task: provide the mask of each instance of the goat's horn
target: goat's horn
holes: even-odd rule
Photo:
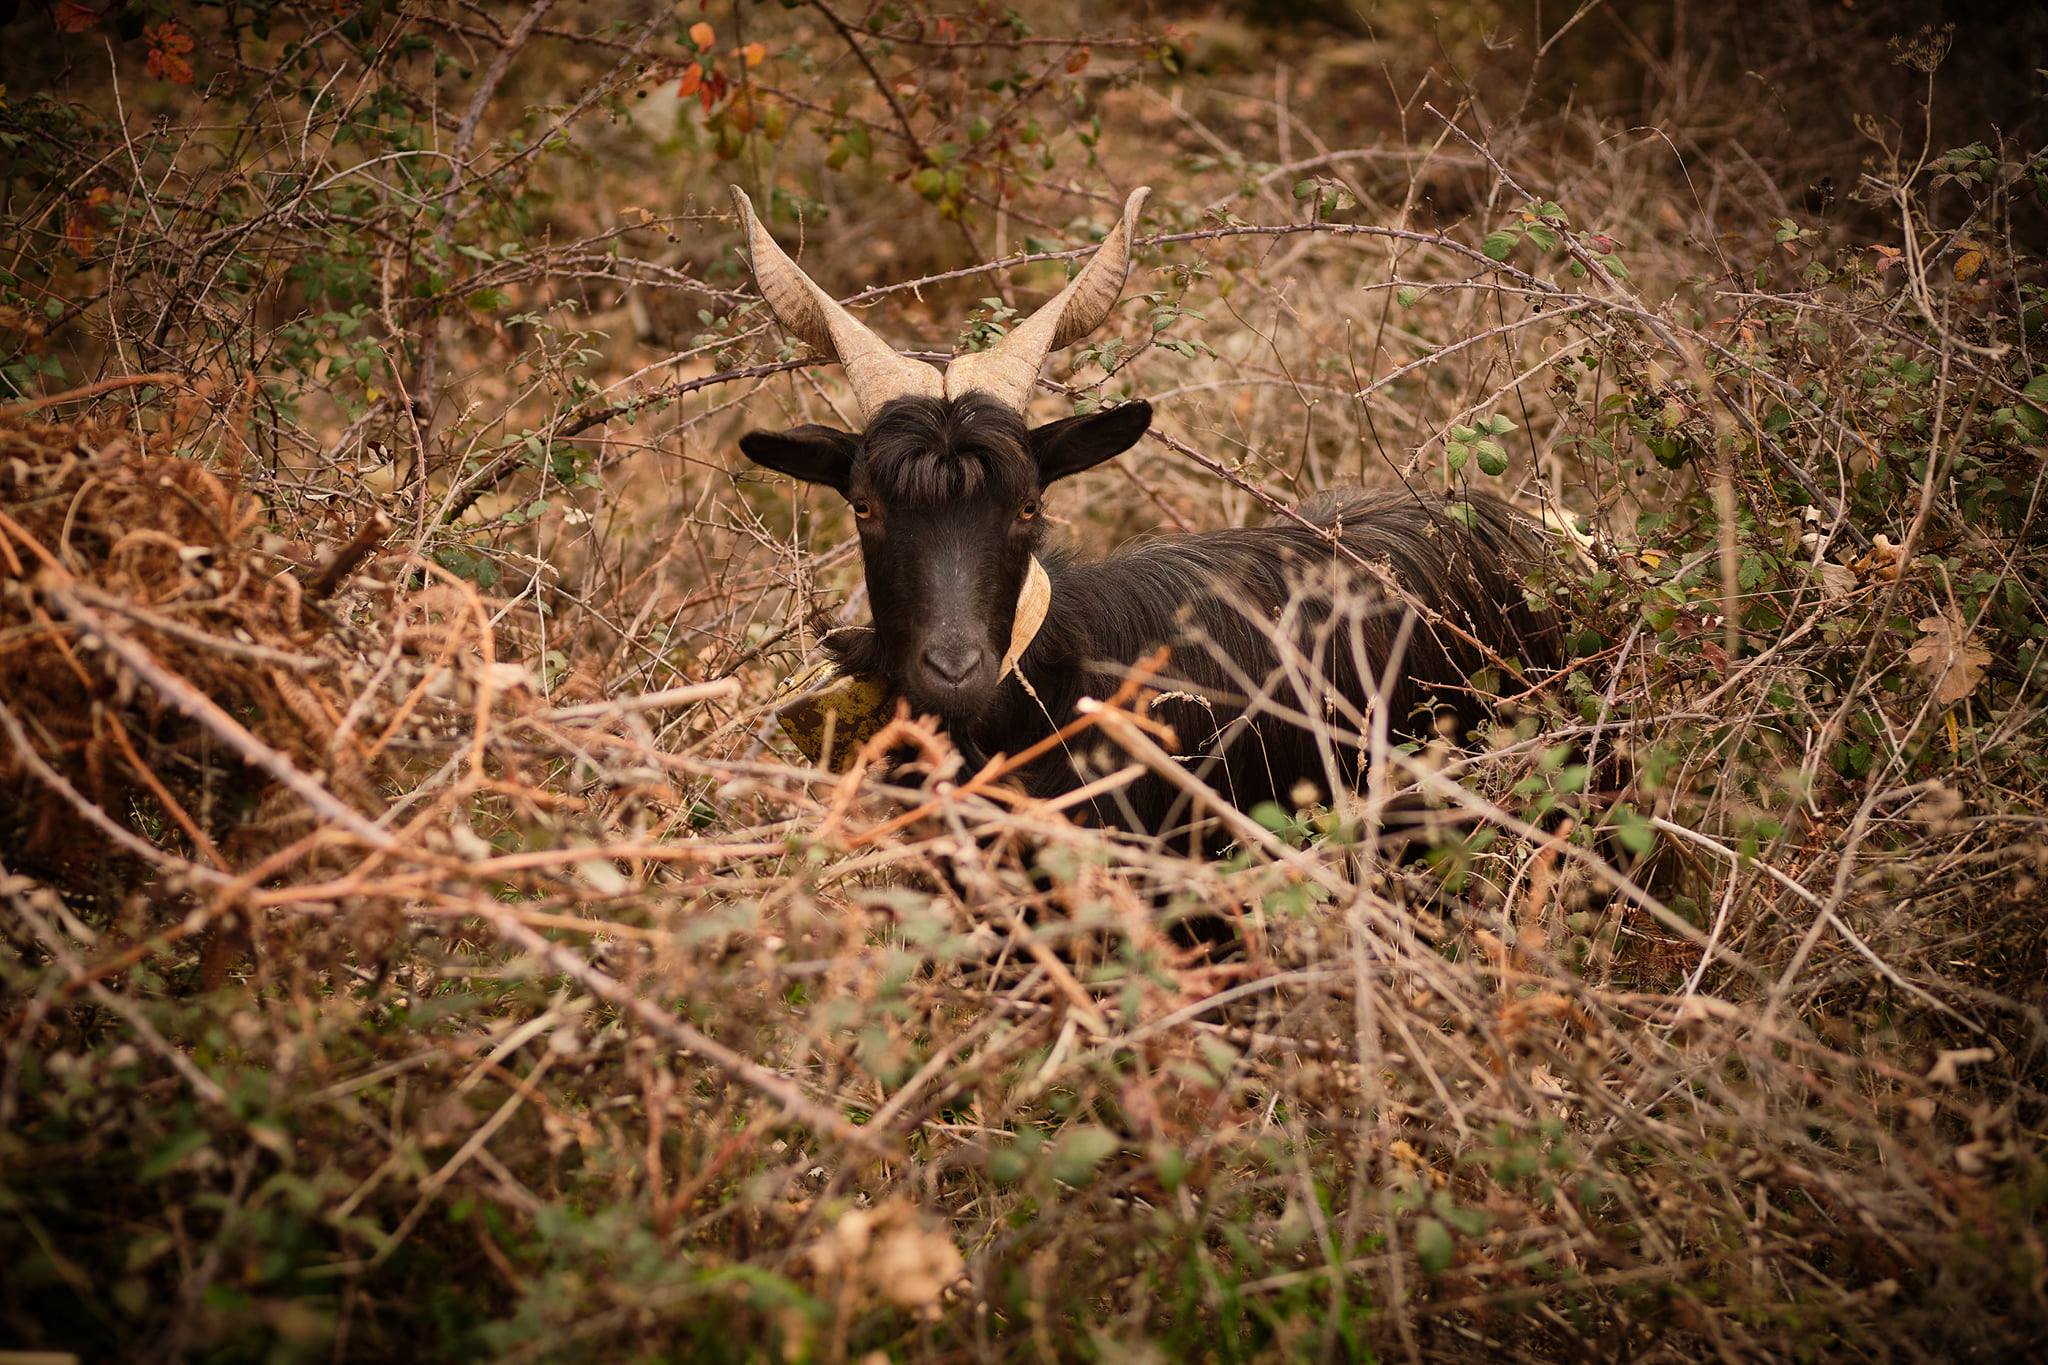
[[[942,374],[933,366],[899,355],[809,278],[776,243],[759,220],[746,193],[735,184],[730,190],[745,234],[749,259],[759,288],[770,309],[786,329],[821,354],[834,359],[843,367],[864,420],[871,420],[883,406],[896,397],[944,397]]]
[[[1104,240],[1094,257],[1056,296],[986,351],[955,356],[945,373],[945,394],[954,399],[979,389],[1019,411],[1024,409],[1036,384],[1040,368],[1050,352],[1076,342],[1097,328],[1115,305],[1126,279],[1131,242],[1150,187],[1139,187],[1128,197],[1119,223]]]

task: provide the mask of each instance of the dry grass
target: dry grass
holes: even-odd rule
[[[1832,15],[1808,40],[1877,95],[1860,138],[1809,71],[1750,64],[1769,100],[1700,95],[1723,59],[1697,36],[1608,5],[1502,48],[1486,11],[1289,31],[1194,11],[1089,36],[1051,5],[1026,33],[979,15],[753,8],[711,14],[712,110],[672,97],[697,51],[685,18],[620,5],[428,7],[361,20],[280,4],[262,32],[191,18],[197,103],[164,33],[38,34],[7,70],[7,382],[20,399],[0,413],[0,789],[0,981],[0,1339],[99,1357],[936,1359],[2010,1355],[2042,1330],[2043,726],[2038,346],[2043,156],[1947,110],[1993,108],[2003,30],[1886,39],[1887,12]],[[805,263],[887,335],[928,353],[1042,295],[1133,183],[1158,187],[1127,303],[1041,402],[1142,394],[1161,412],[1152,438],[1050,505],[1087,544],[1268,517],[1318,487],[1390,479],[1493,488],[1575,530],[1531,587],[1569,623],[1576,658],[1469,747],[1375,748],[1370,787],[1334,810],[1229,812],[1239,854],[1210,863],[1085,827],[960,765],[941,733],[903,721],[927,772],[909,789],[868,750],[845,773],[810,768],[777,733],[776,686],[862,605],[844,509],[739,465],[738,431],[846,415],[838,376],[786,351],[749,297],[720,207],[726,179],[803,197]],[[1160,765],[1140,677],[1077,724],[1119,772]],[[1428,860],[1391,860],[1373,836],[1395,803],[1441,812]],[[1185,916],[1226,920],[1229,950],[1187,946]]]

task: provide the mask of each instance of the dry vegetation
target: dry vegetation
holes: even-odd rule
[[[2007,1357],[2048,1327],[2043,1148],[2044,445],[2041,21],[1990,7],[1932,29],[1907,5],[1514,7],[1142,6],[1105,28],[1063,5],[275,3],[64,3],[9,8],[0,110],[0,1224],[0,1344],[127,1359],[1165,1359],[1675,1356]],[[1137,182],[1157,187],[1126,303],[1039,400],[1048,419],[1111,393],[1155,402],[1155,437],[1054,501],[1083,543],[1250,521],[1331,484],[1393,480],[1499,490],[1560,528],[1556,561],[1528,585],[1568,622],[1575,661],[1469,746],[1378,752],[1371,789],[1333,809],[1251,811],[1232,859],[1198,863],[1017,797],[910,720],[927,774],[812,768],[777,731],[777,689],[861,603],[852,529],[837,501],[742,466],[742,429],[847,417],[840,377],[787,347],[751,296],[722,189],[741,182],[818,279],[923,354],[976,345],[1048,290]],[[1392,861],[1372,838],[1391,800],[1442,811],[1427,860]],[[1084,724],[1134,764],[1151,758],[1138,680]],[[1236,945],[1192,949],[1173,921],[1223,915]]]

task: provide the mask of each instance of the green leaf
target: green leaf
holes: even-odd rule
[[[1096,1167],[1120,1148],[1121,1140],[1107,1129],[1093,1125],[1083,1125],[1068,1130],[1056,1143],[1052,1156],[1052,1170],[1056,1178],[1068,1184],[1082,1184],[1092,1179]]]
[[[1414,1246],[1419,1263],[1426,1272],[1433,1275],[1441,1273],[1450,1267],[1454,1254],[1454,1246],[1451,1232],[1442,1221],[1434,1217],[1425,1217],[1418,1221],[1414,1235]]]
[[[2048,416],[2048,371],[2029,381],[2021,393],[2031,407],[2021,410],[2021,419],[2036,436],[2041,435]]]
[[[138,1176],[144,1182],[153,1181],[170,1172],[179,1162],[205,1144],[209,1135],[205,1129],[195,1127],[177,1134],[150,1156],[139,1169]]]
[[[1316,182],[1312,179],[1304,179],[1295,183],[1293,187],[1293,196],[1297,199],[1307,199],[1315,192]]]
[[[1627,803],[1620,803],[1612,811],[1614,837],[1625,849],[1638,856],[1646,856],[1654,848],[1656,836],[1654,828]]]
[[[1403,309],[1412,308],[1420,297],[1419,291],[1411,286],[1403,286],[1397,292],[1397,301]]]
[[[1485,256],[1496,261],[1504,261],[1512,254],[1519,239],[1518,234],[1511,229],[1502,229],[1488,235],[1482,245],[1482,251]]]
[[[1503,448],[1497,443],[1490,440],[1478,442],[1474,448],[1479,466],[1489,476],[1498,476],[1505,473],[1509,467],[1510,462]]]

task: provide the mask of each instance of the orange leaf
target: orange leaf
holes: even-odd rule
[[[161,49],[151,49],[147,61],[147,69],[154,75],[178,84],[190,84],[194,79],[194,71],[190,64],[181,57]]]
[[[1065,68],[1069,74],[1077,74],[1087,67],[1091,58],[1091,53],[1088,47],[1084,46],[1068,57]]]
[[[678,97],[686,99],[697,92],[703,80],[703,69],[700,63],[693,62],[682,72],[677,91]]]
[[[64,230],[64,244],[73,255],[83,257],[90,254],[96,241],[96,227],[91,217],[74,209],[67,213]]]
[[[1957,281],[1962,282],[1967,281],[1976,275],[1983,265],[1984,256],[1981,250],[1969,250],[1962,253],[1957,259],[1954,265],[1954,274]]]
[[[765,45],[757,41],[749,43],[742,48],[741,52],[745,65],[749,68],[757,66],[765,59],[766,53]]]
[[[691,41],[701,50],[710,50],[715,40],[715,30],[709,22],[699,21],[691,26],[688,32]]]

